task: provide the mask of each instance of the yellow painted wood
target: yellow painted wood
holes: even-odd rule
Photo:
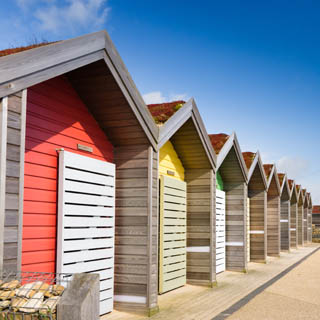
[[[186,282],[186,182],[172,178],[165,175],[160,175],[160,210],[159,233],[159,294],[172,290],[185,284]]]
[[[159,176],[164,175],[182,181],[184,181],[184,169],[180,159],[179,158],[171,142],[169,140],[168,142],[164,144],[160,150],[159,157]],[[168,174],[167,172],[168,170],[174,172],[174,176]]]

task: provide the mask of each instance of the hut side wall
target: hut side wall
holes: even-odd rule
[[[266,235],[267,228],[266,213],[267,195],[266,191],[262,190],[250,190],[250,185],[248,194],[250,199],[250,261],[259,262],[266,262],[267,250],[267,233]]]
[[[246,235],[246,224],[247,190],[247,186],[245,182],[232,184],[232,183],[224,183],[224,189],[226,193],[226,269],[233,271],[246,271],[247,269]]]
[[[304,243],[304,239],[303,235],[304,229],[303,221],[304,209],[302,204],[300,205],[298,205],[298,210],[297,227],[297,239],[298,245],[303,245]]]
[[[281,237],[281,250],[285,251],[289,251],[290,249],[290,244],[291,240],[290,233],[291,235],[290,226],[290,222],[291,218],[290,213],[290,201],[288,200],[281,200],[281,213],[280,217]]]
[[[211,285],[216,282],[215,271],[215,213],[215,175],[212,169],[185,169],[185,180],[187,184],[187,281],[191,283],[202,283]],[[188,249],[191,247],[198,248],[197,252],[192,252]]]
[[[1,162],[0,166],[1,172],[1,194],[0,198],[2,203],[0,207],[1,223],[1,247],[3,261],[2,268],[14,271],[20,270],[21,256],[21,235],[22,221],[23,199],[23,183],[24,179],[23,174],[24,167],[25,125],[26,99],[26,90],[20,92],[3,99],[1,111],[4,122],[1,125]]]
[[[290,247],[293,248],[297,248],[298,242],[297,232],[298,230],[297,222],[298,216],[298,208],[297,203],[292,204],[291,202],[290,204],[290,236],[291,234],[290,241]]]
[[[308,208],[308,242],[312,242],[312,208]]]
[[[280,256],[280,197],[271,195],[268,192],[267,197],[267,255],[274,256]]]
[[[146,307],[149,309],[153,309],[157,307],[158,286],[158,269],[157,265],[158,231],[158,162],[157,153],[153,152],[150,146],[146,145],[135,145],[123,147],[116,147],[114,151],[116,170],[116,190],[115,261],[115,303],[117,308],[132,309]]]
[[[304,241],[306,244],[308,241],[308,208],[306,207],[304,207],[303,222],[304,229],[303,233]],[[306,199],[305,201],[307,201]]]

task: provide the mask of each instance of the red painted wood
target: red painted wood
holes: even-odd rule
[[[56,247],[57,197],[58,158],[57,149],[63,148],[68,151],[109,162],[113,162],[113,148],[108,139],[66,78],[58,77],[28,89],[27,100],[27,117],[25,163],[24,206],[22,254],[22,271],[55,272]],[[93,153],[86,152],[77,150],[77,143],[92,147]]]

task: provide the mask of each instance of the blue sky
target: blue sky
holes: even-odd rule
[[[264,162],[276,162],[279,168],[312,192],[314,203],[320,203],[320,168],[318,164],[320,157],[319,139],[320,101],[320,21],[319,17],[320,3],[315,1],[203,1],[83,0],[14,0],[0,2],[0,48],[28,44],[35,40],[60,40],[103,29],[108,31],[139,89],[148,102],[159,102],[181,98],[195,98],[209,133],[236,131],[243,151],[255,151],[259,149]]]

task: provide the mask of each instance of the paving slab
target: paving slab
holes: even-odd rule
[[[226,319],[230,320],[259,319],[311,319],[320,319],[320,275],[319,271],[320,261],[320,250],[319,250],[298,265],[288,273],[255,297],[242,307]]]
[[[246,274],[226,271],[217,276],[218,284],[216,288],[210,288],[198,286],[188,285],[159,296],[159,304],[160,312],[153,316],[151,320],[168,320],[172,319],[177,320],[211,320],[258,288],[272,279],[288,268],[319,248],[320,244],[311,244],[304,247],[281,254],[279,258],[269,256],[267,264],[249,263],[249,272]],[[127,312],[121,312],[116,310],[111,313],[102,317],[101,320],[144,320],[151,319],[146,316]],[[266,319],[260,316],[256,319]],[[301,305],[306,302],[300,300]],[[252,317],[243,319],[254,319]]]

